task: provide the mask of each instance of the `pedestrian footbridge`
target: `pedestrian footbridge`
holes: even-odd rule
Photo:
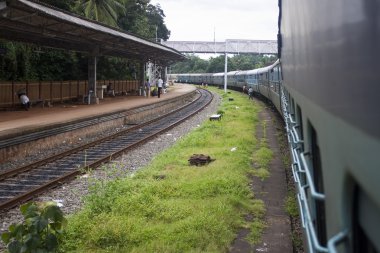
[[[242,54],[246,53],[251,54],[277,54],[277,40],[226,40],[225,42],[189,41],[162,41],[161,43],[166,46],[170,47],[180,52],[185,53],[214,53],[225,54],[223,53],[232,54]]]

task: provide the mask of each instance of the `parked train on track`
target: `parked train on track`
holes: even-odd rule
[[[252,86],[256,92],[269,99],[283,116],[286,123],[294,178],[298,189],[297,197],[299,202],[301,218],[307,240],[307,252],[335,252],[380,253],[380,99],[380,62],[378,58],[380,54],[380,0],[359,1],[331,0],[327,1],[303,0],[279,0],[279,52],[280,60],[268,67],[247,71],[236,71],[228,72],[227,87],[234,90],[242,90],[243,85]],[[207,74],[178,74],[170,76],[180,82],[223,86],[225,73]]]

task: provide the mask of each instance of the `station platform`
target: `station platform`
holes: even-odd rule
[[[195,91],[196,87],[192,85],[182,84],[176,84],[169,86],[165,94],[161,94],[160,99],[156,96],[152,97],[136,96],[124,96],[106,97],[99,102],[99,104],[93,104],[89,105],[85,104],[66,103],[62,104],[58,103],[54,104],[53,107],[47,107],[35,106],[26,111],[22,109],[15,111],[0,111],[0,139],[1,139],[7,136],[32,130],[36,130],[57,124],[74,121],[80,119],[89,118],[126,110],[150,104],[157,103],[163,100],[171,99]]]

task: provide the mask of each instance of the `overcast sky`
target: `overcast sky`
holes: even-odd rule
[[[176,41],[214,41],[214,27],[215,29],[215,41],[222,41],[229,39],[248,39],[257,40],[262,39],[275,40],[277,35],[278,0],[150,0],[153,5],[159,3],[166,16],[165,23],[171,33],[169,40]]]

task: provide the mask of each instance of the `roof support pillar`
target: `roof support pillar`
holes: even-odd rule
[[[89,83],[88,91],[89,103],[97,103],[97,86],[96,88],[97,82],[97,57],[99,54],[99,46],[95,46],[92,51],[89,55],[88,60],[88,85]]]
[[[169,67],[165,66],[165,76],[164,81],[167,86],[168,84],[168,68]]]
[[[141,61],[139,64],[139,77],[138,75],[139,80],[141,95],[143,96],[147,95],[145,93],[145,65],[144,61]]]
[[[147,70],[147,74],[149,79],[149,83],[152,85],[154,77],[153,76],[153,64],[152,62],[148,62],[146,68]]]
[[[89,103],[94,103],[94,102],[96,99],[93,100],[92,98],[96,98],[97,97],[96,90],[96,73],[97,57],[93,55],[90,55],[88,59],[88,82],[89,86],[88,87],[88,91]]]

